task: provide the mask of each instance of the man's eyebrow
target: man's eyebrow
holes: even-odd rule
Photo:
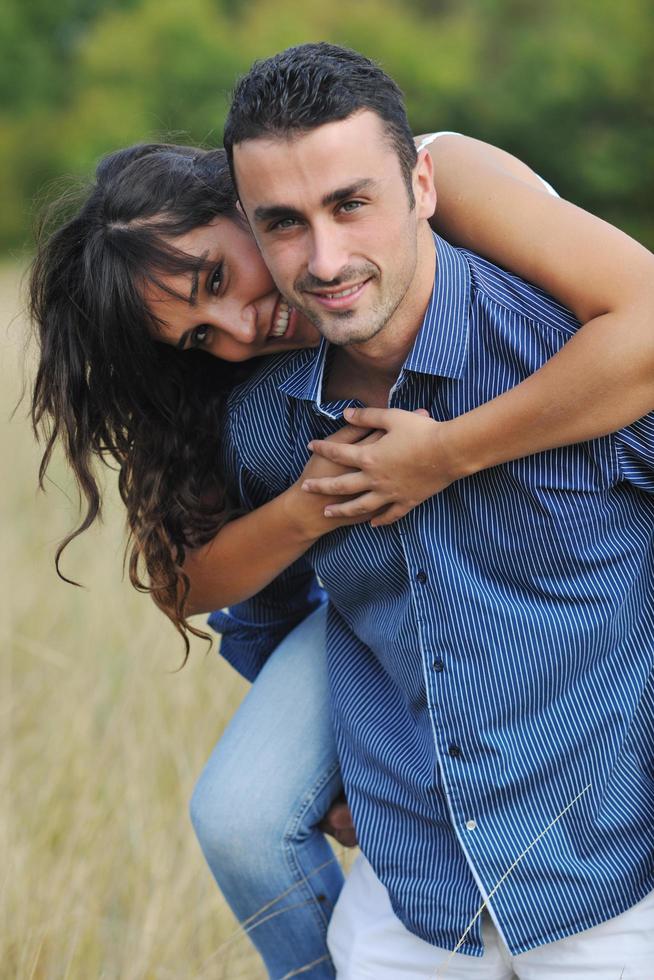
[[[263,205],[255,208],[253,217],[255,222],[263,222],[278,219],[292,217],[296,218],[301,216],[299,212],[290,206],[282,205]]]
[[[321,200],[321,207],[328,207],[341,201],[370,189],[375,185],[375,181],[370,178],[365,178],[343,187],[335,189],[324,196]],[[301,218],[302,214],[294,207],[290,205],[262,205],[255,208],[253,216],[255,222],[263,222],[277,219],[290,218]]]
[[[355,196],[366,190],[370,190],[375,185],[375,181],[370,178],[365,178],[351,184],[333,191],[324,196],[321,201],[322,206],[326,207],[348,198]]]

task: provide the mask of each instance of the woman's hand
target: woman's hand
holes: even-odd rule
[[[346,409],[346,418],[355,425],[374,429],[375,440],[349,441],[314,440],[308,446],[315,454],[340,466],[341,475],[310,476],[303,481],[302,488],[311,495],[321,494],[325,517],[334,520],[370,520],[374,527],[393,523],[427,498],[442,490],[461,475],[457,472],[444,438],[445,424],[431,419],[425,410],[410,412],[398,409]],[[336,502],[325,500],[326,496],[335,498]],[[343,495],[351,498],[343,503]]]
[[[304,493],[302,489],[306,482],[322,482],[355,475],[353,469],[329,457],[328,452],[356,448],[362,451],[371,447],[383,437],[383,432],[373,430],[369,427],[349,424],[317,444],[328,448],[324,454],[312,454],[299,478],[289,492],[287,503],[289,519],[296,528],[312,542],[336,527],[361,523],[371,518],[368,508],[360,514],[325,515],[325,508],[333,504],[342,504],[348,490],[338,489],[332,494],[328,491],[320,491],[321,497]]]

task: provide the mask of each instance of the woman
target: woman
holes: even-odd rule
[[[59,437],[87,500],[87,514],[77,533],[92,524],[101,501],[93,469],[94,457],[108,454],[120,464],[119,483],[133,537],[129,571],[134,584],[149,590],[183,633],[188,613],[236,602],[264,586],[322,533],[365,515],[324,518],[324,498],[301,492],[301,480],[261,510],[232,521],[239,505],[214,470],[224,393],[247,372],[246,358],[316,344],[315,332],[279,296],[240,217],[222,152],[153,146],[124,150],[102,161],[95,186],[80,211],[41,248],[32,273],[32,312],[40,332],[41,356],[33,400],[34,426],[51,425],[41,475]],[[503,153],[461,137],[445,136],[431,144],[440,199],[436,228],[551,291],[587,324],[559,355],[519,388],[461,418],[445,424],[443,487],[483,456],[483,466],[612,430],[644,414],[652,405],[653,351],[650,335],[652,260],[640,247],[604,224],[551,200],[528,169]],[[319,611],[270,658],[198,785],[191,810],[208,862],[242,922],[248,925],[272,976],[295,975],[332,976],[324,942],[325,924],[341,883],[340,873],[315,826],[338,791],[337,767],[330,739],[322,658],[315,653],[323,632]],[[310,460],[304,478],[333,472],[323,460]],[[362,434],[346,429],[335,438],[356,438]],[[243,769],[249,774],[248,796],[243,789]]]

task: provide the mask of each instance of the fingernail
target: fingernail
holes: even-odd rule
[[[311,485],[307,482],[306,482],[302,484],[301,488],[304,492],[305,491],[309,492],[311,488]]]
[[[325,509],[324,514],[324,516],[329,518],[333,516],[333,512],[331,510]]]
[[[354,412],[354,409],[350,408],[345,408],[343,413],[345,418],[349,419],[353,416]]]

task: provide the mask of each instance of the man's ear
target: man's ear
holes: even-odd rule
[[[425,148],[419,152],[417,162],[413,172],[413,187],[416,204],[416,211],[419,218],[431,219],[435,211],[437,196],[434,184],[433,163],[429,150]]]

